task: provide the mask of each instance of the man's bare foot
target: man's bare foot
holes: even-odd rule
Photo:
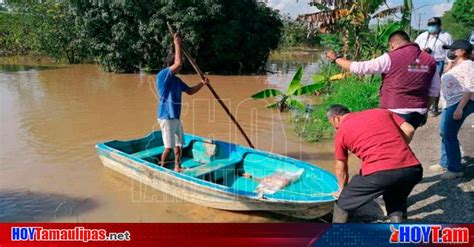
[[[175,166],[174,171],[179,173],[185,170],[185,169],[180,167],[180,165],[176,165],[175,163]]]
[[[187,170],[185,169],[180,167],[176,167],[175,166],[174,171],[179,173],[180,172],[184,172],[182,171]]]

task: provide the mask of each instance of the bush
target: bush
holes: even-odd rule
[[[324,139],[328,139],[332,137],[335,131],[328,121],[326,116],[326,112],[329,106],[333,104],[341,104],[346,106],[352,111],[359,111],[371,108],[376,108],[379,104],[379,91],[381,80],[380,76],[374,77],[366,77],[362,79],[356,76],[352,76],[341,80],[332,82],[328,86],[326,94],[322,95],[323,99],[322,104],[314,106],[313,111],[308,114],[297,114],[290,120],[294,130],[298,135],[302,136],[307,140],[311,142],[316,142]]]

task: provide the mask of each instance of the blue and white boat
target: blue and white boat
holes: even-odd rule
[[[332,194],[338,190],[337,180],[331,173],[308,163],[288,157],[217,140],[212,140],[192,135],[186,134],[181,160],[182,166],[185,170],[180,173],[173,171],[173,161],[163,167],[159,163],[164,148],[160,131],[156,131],[143,138],[123,141],[116,140],[97,144],[96,149],[100,158],[105,166],[161,191],[172,195],[183,200],[209,207],[226,210],[245,211],[270,211],[299,218],[310,219],[321,217],[331,211],[335,200]],[[272,194],[260,194],[256,192],[259,181],[241,175],[250,174],[255,178],[263,178],[273,175],[276,171],[297,172],[301,174],[298,179]]]

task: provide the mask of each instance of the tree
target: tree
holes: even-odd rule
[[[283,24],[282,33],[280,42],[280,46],[283,47],[306,46],[311,46],[318,45],[320,41],[319,36],[315,35],[315,33],[307,33],[306,28],[303,22],[299,21],[292,20],[289,16],[282,16]]]
[[[466,39],[474,28],[474,2],[471,0],[456,0],[453,5],[452,9],[444,13],[442,17],[443,28],[449,32],[453,37],[455,39]]]
[[[277,12],[254,0],[233,1],[219,0],[196,1],[192,0],[173,0],[165,1],[157,0],[147,1],[140,1],[120,1],[108,3],[102,2],[96,3],[92,2],[86,3],[79,1],[76,6],[83,23],[83,33],[92,40],[93,54],[106,70],[120,72],[132,72],[143,66],[150,71],[159,70],[163,65],[163,61],[172,51],[171,39],[166,26],[166,21],[170,21],[182,35],[183,43],[194,56],[203,70],[214,73],[231,74],[251,73],[263,70],[271,49],[277,48],[282,24]],[[190,64],[184,64],[184,71],[192,71]]]
[[[340,50],[346,56],[350,56],[354,59],[360,59],[367,56],[368,53],[363,50],[363,44],[372,43],[373,35],[367,35],[370,31],[369,24],[372,19],[386,17],[398,12],[403,13],[398,27],[403,28],[409,27],[411,16],[411,10],[413,5],[411,0],[404,0],[402,5],[394,7],[390,7],[384,10],[379,11],[380,7],[386,4],[384,0],[349,0],[345,1],[325,0],[311,0],[310,3],[322,11],[314,13],[300,16],[297,19],[307,22],[311,30],[316,30],[322,33],[329,33],[333,34],[330,38],[330,43],[337,39],[337,43],[342,43]],[[323,43],[326,42],[323,37]]]
[[[56,60],[60,60],[66,58],[69,63],[76,63],[80,62],[88,57],[87,53],[88,49],[87,39],[81,38],[79,34],[78,24],[75,15],[67,2],[50,0],[41,1],[27,0],[12,0],[6,2],[8,12],[0,14],[7,16],[6,30],[7,29],[6,41],[15,42],[14,47],[7,48],[14,53],[23,53],[27,51],[36,51],[41,52]]]
[[[38,40],[38,50],[42,51],[49,55],[49,56],[58,60],[65,57],[70,64],[78,63],[88,58],[88,41],[82,37],[80,37],[80,26],[76,22],[76,16],[65,2],[49,1],[45,1],[41,4],[37,4],[34,8],[34,13],[38,19],[34,32]]]

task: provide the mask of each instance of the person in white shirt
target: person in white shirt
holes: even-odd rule
[[[451,35],[445,31],[441,29],[441,19],[437,17],[433,17],[428,20],[427,26],[428,25],[427,31],[423,32],[416,38],[415,42],[419,45],[421,49],[432,55],[436,61],[437,67],[437,71],[441,77],[443,72],[446,58],[446,50],[442,48],[445,45],[451,45],[453,41]],[[436,116],[439,115],[439,111],[438,107],[439,101],[439,97],[436,97],[433,104],[433,108],[431,112],[432,116]]]
[[[446,107],[443,111],[440,121],[441,149],[441,155],[439,165],[435,165],[429,168],[432,170],[447,170],[441,175],[441,179],[446,180],[454,179],[463,176],[461,161],[461,157],[460,146],[458,136],[459,131],[464,121],[470,114],[474,113],[474,62],[470,59],[472,52],[472,46],[467,40],[457,40],[451,45],[443,47],[449,49],[448,58],[454,60],[454,64],[453,68],[445,73],[442,77],[441,89],[446,102]]]

